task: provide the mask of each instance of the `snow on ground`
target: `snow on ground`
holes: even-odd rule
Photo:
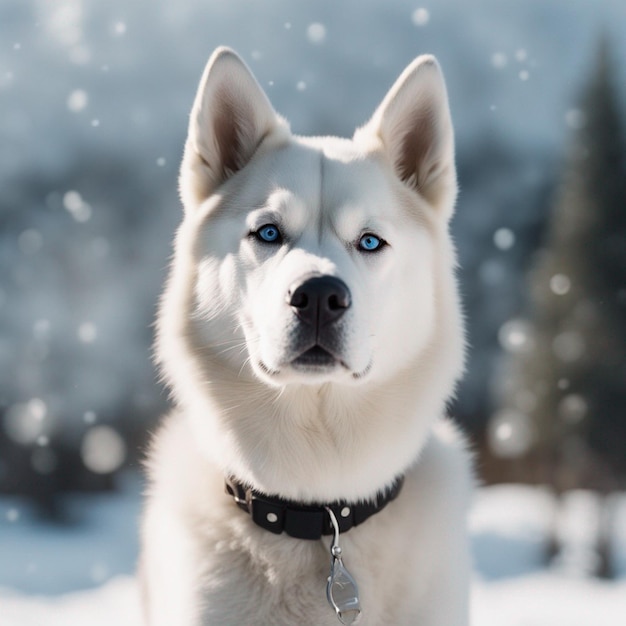
[[[626,622],[626,495],[614,496],[609,501],[615,508],[611,534],[617,580],[606,582],[588,576],[595,563],[594,540],[600,517],[599,498],[594,493],[578,491],[566,495],[559,510],[547,489],[505,485],[479,490],[470,518],[470,523],[476,570],[472,593],[472,626],[624,626]],[[542,555],[549,529],[554,524],[563,552],[549,568],[542,567]]]
[[[64,504],[65,524],[43,524],[37,520],[31,503],[17,498],[3,497],[0,501],[0,588],[9,587],[28,594],[57,595],[100,585],[115,576],[132,573],[135,567],[138,549],[136,522],[140,509],[140,483],[134,476],[126,476],[119,493],[94,496],[69,496]],[[4,626],[2,619],[3,611],[0,609],[0,626]]]
[[[609,584],[587,579],[572,579],[553,573],[546,572],[523,577],[490,583],[478,582],[473,585],[473,597],[472,626],[624,626],[626,619],[626,581]]]
[[[141,617],[136,580],[128,576],[121,576],[111,580],[100,587],[92,590],[76,592],[58,597],[46,597],[4,592],[0,593],[0,626],[137,626],[141,624]]]
[[[587,492],[576,492],[568,495],[558,516],[551,495],[543,489],[507,485],[480,489],[470,516],[470,526],[476,568],[472,594],[472,626],[624,626],[626,613],[626,494],[613,499],[616,508],[613,542],[618,578],[609,583],[587,576],[592,552],[590,538],[598,518],[598,497]],[[119,495],[72,497],[68,503],[76,522],[72,527],[53,527],[36,522],[28,507],[14,499],[0,498],[0,626],[137,626],[141,623],[138,587],[132,575],[137,550],[136,523],[139,510],[139,491],[137,481],[129,480]],[[547,531],[554,521],[567,554],[549,568],[542,567],[542,554]]]
[[[473,589],[472,626],[623,626],[626,613],[626,582],[608,584],[590,580],[565,578],[552,573],[542,573],[490,583],[475,580]],[[137,626],[141,624],[137,585],[132,577],[119,577],[94,590],[77,592],[56,598],[48,598],[5,593],[0,596],[0,625],[5,626],[112,626]]]

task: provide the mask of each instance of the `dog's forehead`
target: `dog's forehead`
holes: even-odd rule
[[[204,216],[210,219],[222,217],[245,221],[248,227],[258,227],[257,219],[271,219],[273,214],[278,216],[281,222],[296,232],[312,228],[318,230],[323,223],[342,237],[356,237],[355,230],[371,227],[393,216],[404,220],[400,206],[402,201],[395,191],[390,170],[378,155],[361,152],[350,140],[331,137],[316,138],[306,137],[291,137],[287,143],[261,153],[245,168],[225,184],[212,203],[207,204]]]
[[[365,219],[386,210],[390,197],[389,183],[383,169],[377,159],[359,152],[349,140],[333,138],[295,138],[289,145],[284,147],[273,156],[270,170],[265,177],[268,195],[278,195],[281,199],[279,208],[286,212],[295,211],[305,211],[310,219],[324,218],[334,221],[347,210],[353,215],[362,214]]]

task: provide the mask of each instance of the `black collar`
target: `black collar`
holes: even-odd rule
[[[304,504],[261,493],[233,478],[226,478],[226,491],[234,500],[240,508],[250,514],[256,524],[269,531],[276,534],[286,533],[294,538],[316,540],[325,535],[333,535],[333,528],[325,507],[328,506],[334,513],[339,525],[339,531],[343,533],[360,524],[373,515],[383,509],[386,505],[397,497],[403,485],[404,477],[398,477],[390,487],[376,494],[374,500],[354,503],[338,501],[326,505],[320,504]]]

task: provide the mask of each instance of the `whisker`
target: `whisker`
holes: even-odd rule
[[[251,361],[252,356],[248,356],[244,361],[239,371],[238,376],[239,377],[241,377],[241,375],[246,365],[248,365]]]
[[[242,352],[246,349],[248,344],[246,342],[242,342],[219,351],[217,354],[222,355],[227,353],[233,350],[238,349]]]

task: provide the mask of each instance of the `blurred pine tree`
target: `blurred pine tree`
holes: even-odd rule
[[[527,322],[514,325],[502,342],[512,350],[501,388],[501,409],[492,420],[491,437],[496,455],[500,446],[504,456],[517,457],[519,478],[552,483],[558,491],[581,486],[610,490],[616,486],[616,477],[626,477],[626,160],[619,105],[608,39],[601,41],[591,76],[583,92],[580,108],[569,112],[567,118],[572,134],[566,156],[563,177],[549,222],[545,246],[538,253],[529,276],[530,308]],[[502,444],[516,435],[527,438],[527,446]]]

